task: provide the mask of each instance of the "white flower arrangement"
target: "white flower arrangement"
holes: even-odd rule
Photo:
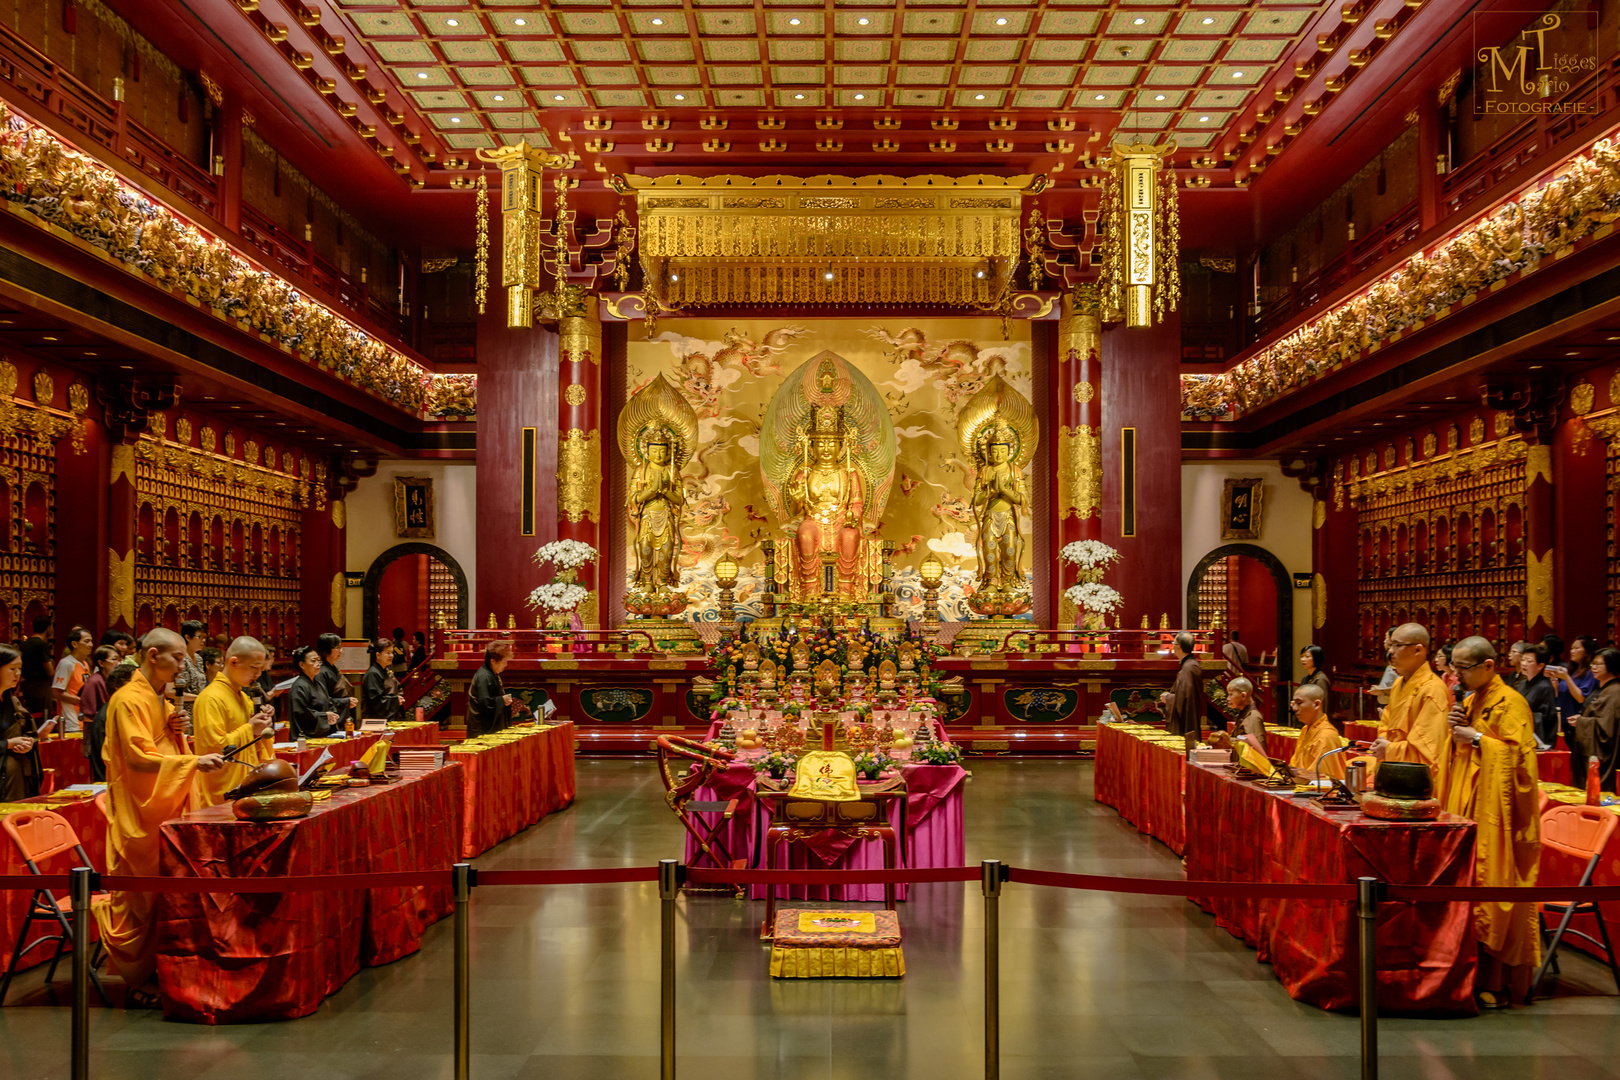
[[[542,608],[552,612],[564,612],[571,611],[584,601],[589,595],[589,590],[582,586],[574,583],[553,582],[539,586],[532,591],[528,601],[531,607]]]
[[[1104,568],[1121,559],[1119,552],[1107,544],[1094,540],[1083,540],[1069,543],[1060,550],[1060,559],[1085,569],[1095,569]]]
[[[549,562],[559,570],[575,569],[597,559],[598,553],[591,545],[575,540],[560,540],[546,544],[534,553],[533,558],[536,563],[544,564]]]
[[[1063,595],[1080,610],[1095,614],[1110,614],[1122,605],[1123,599],[1120,593],[1112,587],[1096,583],[1083,583],[1069,587]]]

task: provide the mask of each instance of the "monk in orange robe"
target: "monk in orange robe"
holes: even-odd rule
[[[157,877],[160,872],[160,824],[187,811],[192,801],[194,776],[219,770],[225,764],[219,754],[194,755],[188,752],[182,723],[160,696],[188,658],[185,643],[177,633],[159,628],[143,637],[139,668],[109,702],[103,756],[106,766],[110,816],[107,838],[108,874]],[[113,966],[129,988],[129,1004],[156,1008],[155,893],[114,891],[93,910]]]
[[[1399,677],[1391,689],[1389,703],[1383,710],[1378,727],[1378,735],[1370,749],[1372,756],[1379,760],[1421,763],[1429,767],[1433,775],[1436,793],[1444,790],[1443,768],[1450,756],[1451,732],[1448,716],[1453,703],[1451,695],[1431,666],[1430,634],[1421,624],[1407,623],[1394,629],[1389,636],[1388,658]]]
[[[1299,779],[1309,781],[1317,779],[1319,767],[1321,776],[1342,780],[1345,775],[1345,755],[1337,754],[1317,764],[1322,755],[1345,746],[1347,742],[1333,726],[1326,713],[1323,691],[1316,684],[1306,683],[1297,688],[1291,700],[1291,708],[1302,726],[1296,747],[1289,764]]]
[[[256,713],[245,691],[260,675],[268,663],[268,650],[256,639],[244,636],[236,639],[228,648],[219,673],[198,695],[193,707],[193,745],[198,754],[224,753],[229,745],[241,750],[234,760],[218,771],[198,776],[194,790],[195,805],[199,808],[223,803],[225,793],[243,782],[252,768],[273,758],[273,746],[268,740],[254,744],[254,740],[270,730],[273,720],[269,710]]]
[[[1497,674],[1495,649],[1485,638],[1469,637],[1453,646],[1452,665],[1470,695],[1449,712],[1452,734],[1441,801],[1444,810],[1476,821],[1475,885],[1482,887],[1534,886],[1537,879],[1540,852],[1538,778],[1533,723],[1528,703]],[[1535,902],[1475,904],[1474,919],[1480,957],[1475,989],[1482,1005],[1490,1008],[1508,1006],[1517,1001],[1527,1003],[1531,976],[1540,959],[1541,946]]]

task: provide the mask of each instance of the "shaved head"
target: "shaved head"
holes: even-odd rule
[[[185,649],[184,639],[178,634],[160,626],[147,632],[140,641],[143,652],[156,648],[160,650],[165,650],[175,647]]]
[[[1322,704],[1325,700],[1325,696],[1320,686],[1313,683],[1306,683],[1297,688],[1294,695],[1297,698],[1302,698]]]
[[[248,636],[240,636],[231,642],[226,652],[226,659],[236,658],[242,660],[248,660],[268,656],[268,650],[259,640]]]
[[[1487,660],[1493,660],[1497,658],[1497,653],[1494,647],[1487,639],[1477,636],[1473,636],[1462,639],[1453,648],[1453,660],[1460,658],[1472,663],[1482,663]]]
[[[142,638],[140,656],[141,670],[147,681],[157,693],[162,694],[169,683],[173,681],[188,656],[188,652],[184,639],[178,634],[165,628],[158,627],[150,631]]]
[[[1396,627],[1391,634],[1393,640],[1408,643],[1421,644],[1427,647],[1431,645],[1431,634],[1421,623],[1409,622]]]

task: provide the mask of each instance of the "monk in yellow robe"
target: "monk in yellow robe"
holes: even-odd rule
[[[1345,755],[1337,754],[1317,764],[1322,755],[1345,746],[1347,742],[1333,726],[1326,713],[1324,695],[1320,687],[1312,683],[1304,683],[1297,688],[1291,700],[1291,707],[1302,727],[1297,744],[1289,763],[1297,778],[1304,781],[1311,781],[1318,778],[1318,767],[1321,776],[1342,780],[1345,775]]]
[[[1377,737],[1369,750],[1378,761],[1420,762],[1430,768],[1437,793],[1444,790],[1443,768],[1450,756],[1451,732],[1448,716],[1453,703],[1452,696],[1432,667],[1430,634],[1421,624],[1409,623],[1395,628],[1389,636],[1388,657],[1398,677],[1390,691],[1390,699],[1380,718]]]
[[[268,709],[256,714],[244,689],[257,680],[268,663],[268,650],[258,640],[245,636],[236,638],[228,648],[220,671],[197,697],[193,707],[193,745],[198,754],[226,753],[226,746],[240,749],[234,761],[217,771],[199,776],[195,784],[194,803],[199,808],[223,803],[225,793],[243,782],[253,767],[274,757],[273,745],[267,740],[255,744],[254,740],[268,733],[274,721]]]
[[[195,775],[219,770],[224,764],[220,754],[195,755],[188,752],[182,723],[161,697],[188,656],[181,636],[160,627],[143,637],[139,668],[108,703],[104,750],[111,819],[107,836],[107,870],[110,875],[158,876],[160,872],[160,825],[190,808]],[[156,1008],[155,893],[114,891],[92,911],[115,970],[127,983],[130,1004]]]
[[[1538,781],[1533,724],[1529,706],[1496,672],[1496,650],[1485,638],[1470,636],[1453,648],[1452,665],[1471,694],[1449,712],[1452,734],[1441,802],[1445,811],[1470,818],[1477,824],[1475,884],[1481,887],[1531,886],[1536,884],[1540,851]],[[1485,1007],[1500,1007],[1527,1001],[1531,977],[1540,960],[1541,945],[1535,903],[1489,903],[1474,906],[1475,931],[1479,947],[1477,994]]]

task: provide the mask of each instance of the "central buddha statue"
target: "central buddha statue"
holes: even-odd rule
[[[793,601],[812,601],[826,592],[825,566],[831,564],[833,592],[842,600],[865,599],[881,568],[872,535],[882,515],[892,483],[897,444],[891,420],[880,395],[868,378],[832,352],[822,352],[789,375],[768,406],[761,434],[761,465],[768,501],[783,524],[792,530],[787,581]]]

